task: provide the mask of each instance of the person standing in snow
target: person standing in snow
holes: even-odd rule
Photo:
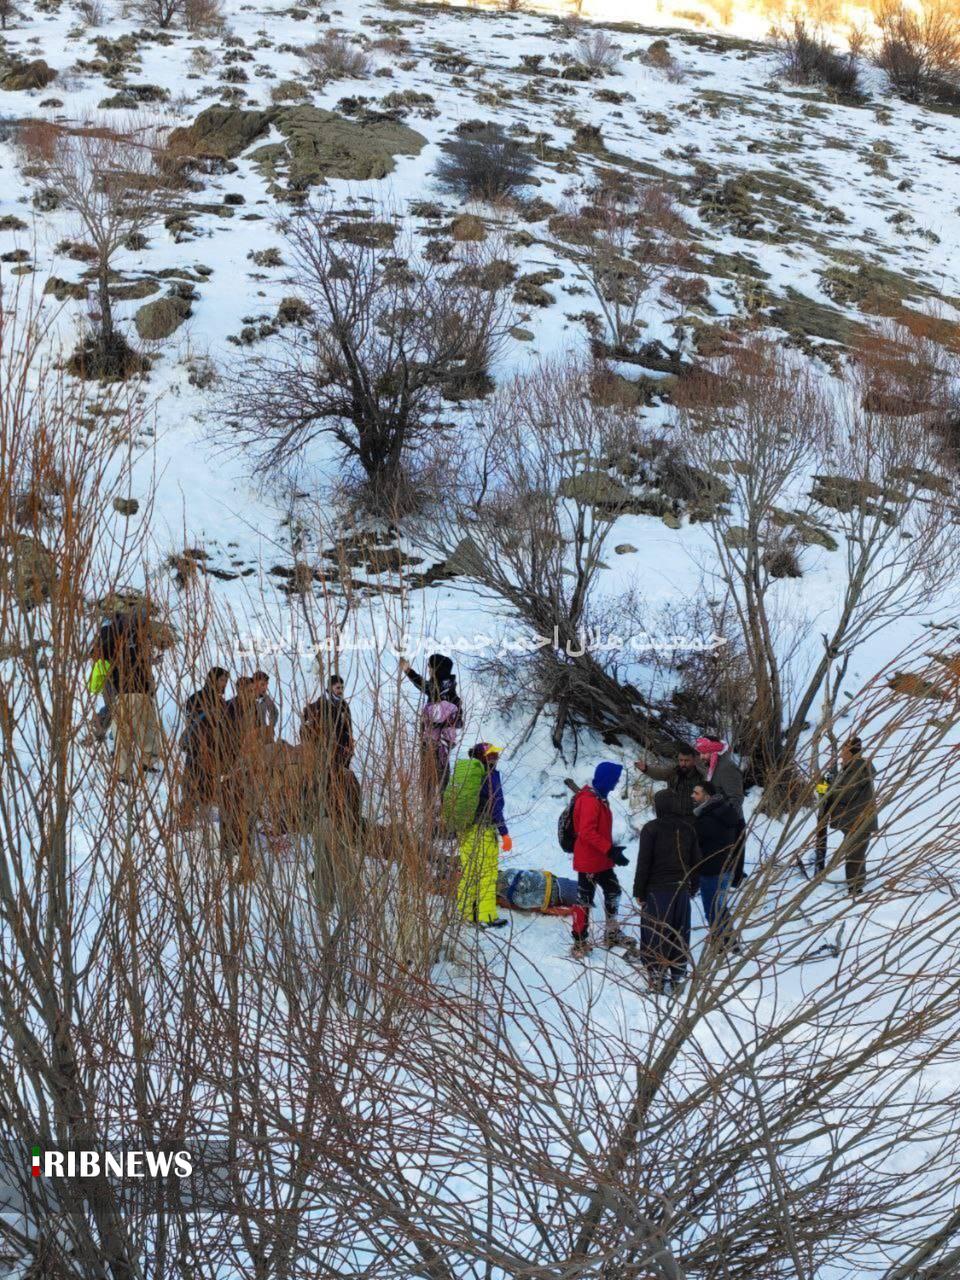
[[[682,812],[686,815],[692,814],[694,805],[693,796],[694,787],[702,780],[703,774],[697,764],[697,754],[693,748],[683,744],[677,751],[677,765],[653,765],[644,760],[635,761],[635,767],[653,780],[665,782],[669,790],[675,794]]]
[[[463,728],[463,709],[451,658],[441,653],[433,653],[428,658],[425,676],[417,673],[406,659],[400,659],[400,670],[413,685],[424,694],[425,702],[420,713],[421,777],[425,791],[430,796],[442,793],[449,780],[449,758],[452,747],[456,744],[458,731]]]
[[[721,795],[713,782],[705,780],[694,789],[694,825],[699,851],[697,870],[701,900],[709,931],[709,940],[718,950],[738,952],[739,948],[734,935],[726,902],[733,882],[736,858],[744,823],[731,802]]]
[[[641,935],[641,959],[647,971],[651,990],[664,993],[670,985],[675,994],[683,986],[690,952],[690,894],[697,891],[699,850],[695,831],[676,791],[668,788],[657,792],[654,797],[655,818],[645,824],[641,830],[633,893],[642,910]]]
[[[573,917],[573,955],[583,955],[589,951],[589,916],[598,886],[603,896],[605,919],[604,946],[615,946],[626,941],[618,922],[619,905],[622,891],[613,867],[628,865],[621,846],[612,842],[613,818],[608,796],[618,783],[622,773],[622,765],[606,761],[597,765],[591,785],[582,788],[575,798],[573,810],[574,847],[573,866],[578,878],[578,902]]]
[[[270,742],[274,740],[277,725],[279,721],[279,708],[269,692],[269,675],[261,670],[257,670],[251,678],[256,720],[264,741]]]
[[[745,793],[743,773],[733,760],[726,742],[703,736],[697,739],[695,746],[699,755],[700,767],[706,779],[716,787],[719,794],[728,801],[739,817],[743,819],[743,805]],[[733,865],[732,887],[738,888],[745,877],[746,830],[744,824],[739,840]]]
[[[341,675],[334,673],[329,677],[327,690],[319,698],[305,706],[302,714],[300,743],[315,750],[322,749],[329,752],[331,757],[330,764],[340,768],[350,768],[354,750],[354,741],[350,706],[345,697],[345,685]]]
[[[329,677],[327,690],[320,698],[306,705],[302,714],[300,742],[307,760],[309,804],[326,803],[334,822],[356,829],[361,820],[361,798],[359,785],[351,767],[355,744],[350,706],[345,697],[345,685],[341,675],[334,673]]]
[[[745,791],[742,771],[732,759],[726,742],[702,736],[694,743],[699,756],[700,767],[707,781],[711,782],[717,790],[733,807],[742,818]]]
[[[457,907],[462,918],[485,929],[504,927],[508,922],[506,918],[497,916],[497,881],[500,847],[507,854],[513,847],[504,816],[504,798],[501,778],[497,767],[501,751],[500,747],[482,741],[469,750],[468,759],[482,764],[484,772],[472,820],[461,835],[458,850],[461,872],[457,895]]]
[[[95,665],[94,669],[100,678],[90,688],[101,696],[103,704],[94,712],[92,734],[95,743],[103,743],[112,724],[117,692],[116,680],[114,675],[116,656],[129,615],[118,609],[112,617],[102,625],[90,652],[90,656]]]
[[[188,826],[192,823],[197,807],[216,803],[219,796],[220,779],[224,766],[226,711],[225,692],[230,675],[224,668],[212,667],[203,686],[188,697],[184,705],[185,727],[180,739],[185,758],[181,790],[181,821]]]
[[[134,768],[151,772],[159,772],[158,761],[162,738],[155,700],[156,686],[152,668],[155,657],[148,608],[143,604],[125,614],[115,634],[112,650],[101,655],[110,663],[109,678],[114,687],[113,716],[116,732],[116,766],[119,780],[129,783]]]
[[[819,809],[817,830],[816,872],[823,873],[826,865],[828,826],[843,832],[843,839],[835,857],[836,862],[844,861],[847,886],[850,896],[857,896],[864,888],[866,876],[866,856],[871,838],[879,832],[875,790],[876,769],[862,753],[862,743],[859,737],[853,737],[842,746],[840,757],[841,768],[828,786]]]

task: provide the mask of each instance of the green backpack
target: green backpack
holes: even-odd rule
[[[450,779],[444,791],[441,806],[441,821],[444,828],[450,834],[463,835],[476,821],[481,789],[486,776],[486,769],[481,761],[468,758],[457,761]]]

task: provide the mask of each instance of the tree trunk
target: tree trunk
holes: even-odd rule
[[[98,290],[100,313],[101,339],[104,347],[108,347],[112,341],[114,334],[112,307],[109,291],[109,263],[101,260],[98,273]]]

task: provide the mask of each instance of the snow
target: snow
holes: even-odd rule
[[[960,121],[877,96],[862,107],[840,106],[778,82],[774,52],[669,40],[684,75],[676,82],[633,59],[601,83],[636,99],[618,106],[596,100],[592,83],[555,95],[552,81],[537,101],[519,96],[530,79],[515,72],[520,53],[563,52],[553,24],[539,15],[466,15],[452,8],[386,11],[374,0],[362,0],[328,12],[335,29],[375,37],[377,20],[401,20],[415,66],[401,70],[395,58],[373,53],[387,77],[332,83],[310,100],[332,110],[344,96],[413,89],[433,94],[439,114],[407,121],[430,140],[418,158],[398,158],[395,173],[378,183],[328,183],[336,205],[372,200],[415,226],[410,201],[442,197],[430,184],[439,146],[458,122],[480,116],[544,132],[557,147],[572,141],[575,122],[600,125],[608,150],[687,176],[693,161],[709,162],[726,174],[770,168],[810,183],[823,203],[842,210],[844,222],[817,225],[823,239],[762,243],[709,227],[690,206],[683,212],[710,251],[749,253],[767,275],[771,295],[791,286],[819,302],[838,307],[821,289],[820,274],[845,249],[923,280],[939,295],[939,314],[960,319],[960,266],[955,245],[960,189],[960,148]],[[208,180],[198,202],[210,203],[229,191],[244,195],[233,217],[194,215],[195,235],[178,244],[160,225],[150,229],[148,249],[118,254],[115,267],[125,273],[211,267],[189,322],[159,348],[147,388],[154,434],[135,462],[130,493],[140,497],[156,484],[144,577],[169,597],[174,625],[187,620],[169,585],[164,559],[185,546],[207,548],[216,565],[253,567],[254,575],[210,584],[219,605],[237,620],[223,664],[238,670],[238,638],[258,626],[272,639],[290,632],[290,643],[276,657],[276,685],[309,690],[314,668],[295,609],[266,570],[291,559],[282,498],[253,484],[246,458],[222,450],[215,436],[222,409],[215,391],[190,386],[187,362],[202,355],[220,370],[248,357],[229,341],[247,316],[272,317],[281,298],[297,289],[286,268],[254,268],[250,253],[282,243],[277,206],[249,159],[239,159],[236,173]],[[361,638],[379,633],[400,651],[403,632],[412,640],[415,666],[435,645],[456,654],[472,737],[504,742],[503,774],[514,852],[505,862],[570,874],[569,859],[555,847],[554,824],[565,799],[564,776],[585,780],[597,758],[612,758],[630,768],[637,749],[583,742],[575,763],[556,754],[543,721],[524,739],[525,715],[502,716],[496,690],[473,673],[476,659],[517,632],[505,609],[457,581],[368,602],[358,627]],[[566,957],[567,931],[563,921],[513,914],[504,937],[484,935],[475,944],[514,966],[517,979],[578,996],[596,1024],[648,1036],[669,1013],[638,991],[621,958],[601,954],[579,969]],[[638,587],[655,613],[657,605],[701,592],[702,565],[712,557],[708,530],[690,523],[675,532],[651,517],[623,516],[607,544],[632,543],[638,552],[609,558],[603,592]],[[534,342],[512,342],[497,373],[501,381],[550,355],[585,346],[583,327],[570,318],[590,302],[566,291],[578,284],[575,265],[558,249],[539,241],[516,255],[521,272],[557,266],[556,303],[522,319]],[[328,28],[277,4],[232,6],[228,29],[258,55],[243,92],[265,105],[273,82],[304,74],[296,49]],[[76,231],[70,213],[34,214],[29,203],[34,188],[9,137],[0,144],[0,217],[15,214],[31,224],[26,232],[0,232],[0,252],[23,246],[34,259],[38,290],[50,274],[76,279],[78,264],[56,255],[55,245]],[[169,46],[144,43],[131,81],[168,88],[170,102],[144,111],[167,126],[187,122],[220,97],[209,76],[190,72],[192,51],[220,52],[219,43],[174,32]],[[89,35],[116,37],[143,24],[112,15],[99,32],[77,35],[75,13],[64,5],[55,15],[30,13],[6,34],[7,48],[39,53],[60,71],[93,54]],[[0,119],[87,120],[110,90],[96,73],[74,71],[37,93],[0,92]],[[837,604],[842,552],[804,551],[804,578],[782,585],[783,596],[802,621],[810,662]],[[834,967],[832,960],[761,978],[754,960],[727,1019],[778,1020]],[[948,602],[931,600],[929,610],[896,619],[858,655],[846,683],[851,691],[912,646],[927,645],[926,622]],[[845,918],[870,942],[890,935],[911,905],[892,899],[853,910],[819,889],[806,903],[830,939]],[[394,699],[412,719],[416,697],[397,686],[388,663],[378,691],[365,685],[375,665],[360,652],[341,662],[360,732],[376,695]],[[563,208],[599,162],[583,157],[579,175],[540,166],[538,195]],[[430,66],[429,47],[441,42],[465,51],[482,75],[457,86]],[[598,0],[590,16],[674,26],[677,19],[657,5]],[[647,815],[629,814],[624,793],[617,797],[615,836],[627,844],[632,864],[621,874],[625,889],[632,883],[637,824]],[[312,482],[334,479],[340,462],[330,447],[316,444],[305,461]],[[717,317],[737,315],[742,306],[728,281],[709,279]],[[781,836],[777,824],[757,819],[750,858]],[[718,1017],[702,1026],[704,1054],[717,1053],[712,1038],[734,1044]],[[175,723],[173,656],[163,668],[165,718]],[[67,303],[56,327],[68,347],[76,330],[78,304]],[[745,10],[731,30],[756,38],[770,24]],[[651,37],[640,30],[616,33],[625,55],[646,49]],[[652,299],[645,338],[667,334],[669,319]],[[876,177],[864,161],[882,147],[894,177]],[[285,698],[281,731],[293,740],[299,708]],[[881,868],[897,851],[881,838],[871,852],[871,867]],[[901,232],[890,221],[898,210],[917,220]],[[120,319],[129,321],[139,301],[117,305]],[[646,411],[652,429],[666,417],[662,408]],[[706,91],[733,96],[738,102],[703,99]],[[666,116],[670,130],[662,134],[652,112]],[[628,906],[624,924],[636,929],[636,910]],[[762,937],[762,914],[747,933]],[[257,49],[263,32],[273,46]]]

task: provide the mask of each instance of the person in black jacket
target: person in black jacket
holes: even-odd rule
[[[686,744],[678,747],[676,765],[654,765],[645,760],[637,760],[634,766],[652,780],[665,782],[677,798],[683,815],[688,817],[692,812],[694,803],[692,797],[694,788],[704,776],[697,764],[697,755],[694,749]]]
[[[226,712],[227,704],[224,696],[230,675],[224,668],[212,667],[203,686],[188,697],[184,704],[185,727],[180,740],[185,757],[182,791],[181,820],[188,826],[192,820],[197,806],[216,803],[219,795],[219,785],[224,766]]]
[[[457,689],[456,677],[453,673],[453,661],[448,656],[435,652],[428,657],[425,675],[421,675],[412,669],[411,664],[405,659],[400,659],[400,670],[413,685],[425,694],[428,703],[447,701],[452,703],[462,712],[462,704]]]
[[[119,778],[128,783],[138,771],[157,772],[162,738],[155,701],[156,689],[153,667],[155,657],[150,615],[147,606],[140,605],[119,616],[101,632],[97,655],[110,663],[107,680],[113,687],[112,713],[116,731],[115,759]]]
[[[730,801],[720,794],[713,782],[703,780],[694,790],[694,826],[699,848],[700,860],[698,864],[699,889],[705,918],[708,925],[710,941],[722,951],[739,951],[726,903],[731,888],[745,824]]]
[[[351,764],[354,748],[352,720],[349,704],[344,696],[345,688],[343,679],[336,673],[329,678],[327,691],[318,698],[304,707],[299,741],[316,751],[322,750],[330,753],[330,763],[340,768],[348,768]]]
[[[362,799],[359,784],[351,768],[355,745],[350,707],[344,695],[345,685],[340,674],[331,674],[326,691],[321,697],[305,706],[302,716],[300,739],[307,775],[307,805],[312,809],[324,804],[336,825],[355,830],[361,823]]]
[[[879,830],[875,789],[876,769],[864,755],[860,737],[853,736],[842,746],[840,757],[840,769],[829,783],[818,812],[817,827],[816,871],[819,875],[825,870],[827,857],[827,833],[830,826],[843,832],[843,839],[834,860],[845,865],[847,887],[850,895],[855,897],[863,890],[866,879],[866,857],[871,839]]]
[[[696,891],[699,851],[693,827],[684,814],[683,800],[671,789],[657,791],[654,797],[655,817],[641,829],[633,892],[642,909],[641,934],[641,958],[647,970],[652,991],[664,991],[668,981],[675,992],[681,988],[685,977],[690,947],[690,893]]]

